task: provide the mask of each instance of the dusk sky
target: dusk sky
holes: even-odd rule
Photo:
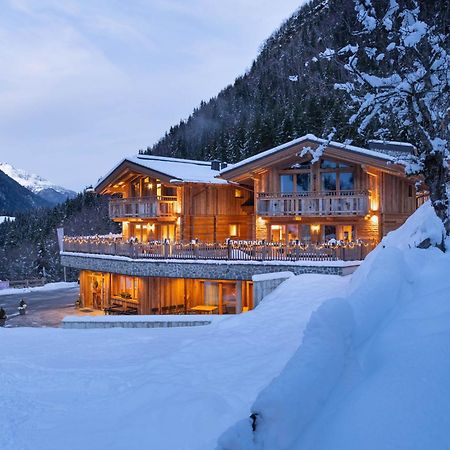
[[[133,154],[157,141],[170,126],[187,117],[195,106],[215,95],[249,67],[263,41],[305,1],[299,0],[220,0],[136,0],[130,1],[108,0],[0,0],[0,160],[47,178],[56,183],[75,190],[95,182],[125,155]]]

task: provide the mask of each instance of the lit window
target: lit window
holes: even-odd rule
[[[242,191],[239,189],[235,189],[234,193],[234,197],[237,198],[242,198],[243,196]]]
[[[230,224],[229,227],[229,233],[232,238],[238,237],[239,233],[239,228],[238,224]]]

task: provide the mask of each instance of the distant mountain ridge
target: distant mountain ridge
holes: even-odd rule
[[[21,169],[18,169],[7,163],[0,163],[0,170],[13,180],[39,197],[44,200],[50,205],[55,205],[61,203],[70,198],[74,198],[77,194],[75,192],[55,184],[38,175],[29,173]]]
[[[43,198],[35,194],[15,181],[0,170],[0,215],[27,211],[38,208],[45,207],[49,207],[50,203]]]

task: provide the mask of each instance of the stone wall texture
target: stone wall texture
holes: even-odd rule
[[[346,275],[354,271],[358,267],[358,263],[350,266],[328,266],[324,263],[316,265],[304,265],[289,262],[285,264],[265,262],[243,263],[235,262],[229,263],[219,262],[163,260],[135,260],[124,258],[104,257],[100,255],[86,255],[63,253],[60,258],[63,266],[77,269],[142,277],[156,277],[225,280],[251,280],[253,275],[289,271],[297,275],[308,273],[339,275]]]

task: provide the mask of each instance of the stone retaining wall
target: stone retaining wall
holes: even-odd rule
[[[85,254],[62,252],[61,257],[61,265],[82,270],[88,270],[97,272],[112,273],[142,277],[156,277],[225,280],[251,280],[253,275],[289,271],[296,275],[307,273],[338,275],[346,275],[351,273],[359,266],[359,262],[326,261],[320,262],[301,261],[297,262],[281,261],[265,261],[261,262],[251,261],[224,261],[172,260],[134,260],[126,257]]]

